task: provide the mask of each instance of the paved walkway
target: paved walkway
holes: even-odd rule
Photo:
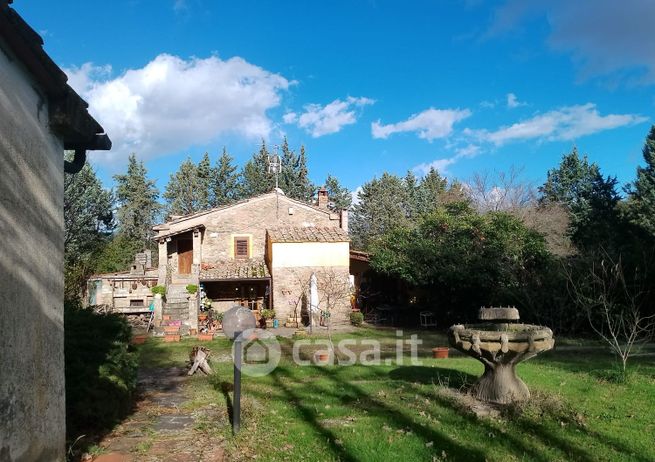
[[[187,400],[183,387],[187,378],[186,369],[178,368],[139,370],[139,391],[143,398],[137,405],[137,410],[99,444],[107,451],[95,458],[93,462],[223,462],[223,451],[220,441],[210,440],[199,430],[196,422],[204,417],[184,410],[182,406]]]

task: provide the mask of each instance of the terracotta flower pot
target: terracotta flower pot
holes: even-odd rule
[[[164,342],[180,342],[181,338],[182,337],[178,334],[166,334],[164,337]]]
[[[166,325],[168,326],[164,326],[164,332],[168,334],[170,333],[171,334],[177,333],[179,332],[179,328],[178,326],[174,326]]]
[[[448,358],[449,351],[449,347],[437,347],[432,349],[433,357],[433,358],[442,359]]]
[[[197,339],[200,341],[212,341],[213,339],[213,334],[209,333],[200,333],[199,335],[198,333]]]
[[[147,339],[147,335],[136,335],[132,337],[131,342],[132,344],[137,345],[145,343],[146,339]]]
[[[329,362],[330,358],[330,354],[326,352],[316,352],[314,355],[314,359],[316,364],[326,364]]]

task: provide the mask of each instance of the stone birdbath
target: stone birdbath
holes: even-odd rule
[[[479,312],[479,318],[483,323],[466,325],[454,325],[449,330],[449,343],[456,349],[482,362],[485,368],[484,374],[473,386],[472,393],[480,400],[492,403],[503,404],[527,400],[530,396],[527,386],[516,374],[515,368],[518,363],[531,358],[544,351],[552,349],[554,345],[553,333],[549,327],[516,323],[519,319],[519,311],[515,308],[483,308]]]

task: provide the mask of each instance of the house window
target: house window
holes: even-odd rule
[[[131,299],[130,302],[130,307],[140,307],[144,306],[144,300],[142,299]]]
[[[249,258],[249,238],[245,237],[238,237],[234,239],[234,252],[235,258],[245,258],[245,259]]]

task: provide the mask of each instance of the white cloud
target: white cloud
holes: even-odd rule
[[[526,104],[528,103],[519,101],[517,97],[514,93],[508,93],[506,96],[507,107],[510,109],[528,105]]]
[[[479,103],[480,108],[489,109],[496,107],[496,102],[494,101],[484,100]]]
[[[452,156],[454,157],[439,159],[435,160],[429,163],[423,163],[416,166],[412,169],[414,172],[422,176],[427,174],[431,169],[434,169],[443,175],[447,173],[447,170],[449,166],[457,162],[458,158],[457,156]]]
[[[266,138],[274,128],[266,112],[280,105],[281,94],[293,82],[237,57],[222,60],[215,56],[204,59],[183,59],[163,53],[142,68],[128,70],[115,78],[110,78],[111,66],[101,67],[88,63],[78,68],[68,69],[69,82],[88,102],[90,111],[106,130],[113,142],[114,148],[109,152],[95,152],[92,157],[104,163],[122,163],[130,152],[136,152],[143,160],[176,152],[195,144],[205,144],[227,132],[250,138]]]
[[[356,109],[372,104],[376,101],[365,97],[352,97],[348,96],[345,100],[337,99],[324,106],[317,104],[311,104],[304,107],[304,112],[299,115],[294,112],[289,112],[283,116],[284,122],[288,124],[294,123],[309,133],[315,138],[322,136],[339,132],[344,126],[354,124],[357,120],[357,116]]]
[[[623,0],[618,7],[616,0],[595,0],[591,2],[585,2],[565,0],[508,0],[495,11],[494,19],[486,35],[490,37],[521,29],[528,21],[538,18],[545,18],[551,28],[547,43],[553,50],[570,54],[580,70],[581,77],[586,78],[597,76],[602,76],[644,83],[655,83],[655,40],[652,40],[652,26],[655,15],[655,2],[648,0]]]
[[[296,113],[294,112],[289,112],[285,114],[284,113],[283,119],[284,123],[289,124],[295,123],[298,119],[298,117]]]
[[[419,137],[431,141],[437,138],[442,138],[446,137],[452,133],[454,124],[470,116],[472,112],[467,109],[438,109],[430,108],[418,114],[414,114],[407,120],[393,124],[383,125],[378,121],[373,123],[371,127],[373,137],[385,139],[394,133],[409,132],[417,132]]]
[[[173,7],[175,11],[180,11],[186,9],[188,5],[187,4],[186,0],[176,0],[174,1],[174,5]]]
[[[468,144],[467,146],[460,148],[456,149],[457,157],[460,158],[471,158],[477,156],[480,152],[480,146],[473,144]]]
[[[467,133],[489,142],[500,145],[513,141],[534,139],[557,140],[572,140],[579,137],[618,127],[644,122],[647,118],[639,115],[631,114],[616,114],[600,115],[595,104],[589,103],[588,104],[563,107],[559,109],[536,115],[529,119],[492,131],[482,130],[478,131],[470,130]]]
[[[448,168],[463,158],[472,158],[477,156],[481,152],[481,148],[477,145],[473,144],[468,144],[467,146],[456,149],[456,155],[446,158],[437,159],[431,162],[419,164],[412,169],[414,172],[422,176],[427,174],[432,169],[437,170],[440,174],[444,175],[448,174]]]

